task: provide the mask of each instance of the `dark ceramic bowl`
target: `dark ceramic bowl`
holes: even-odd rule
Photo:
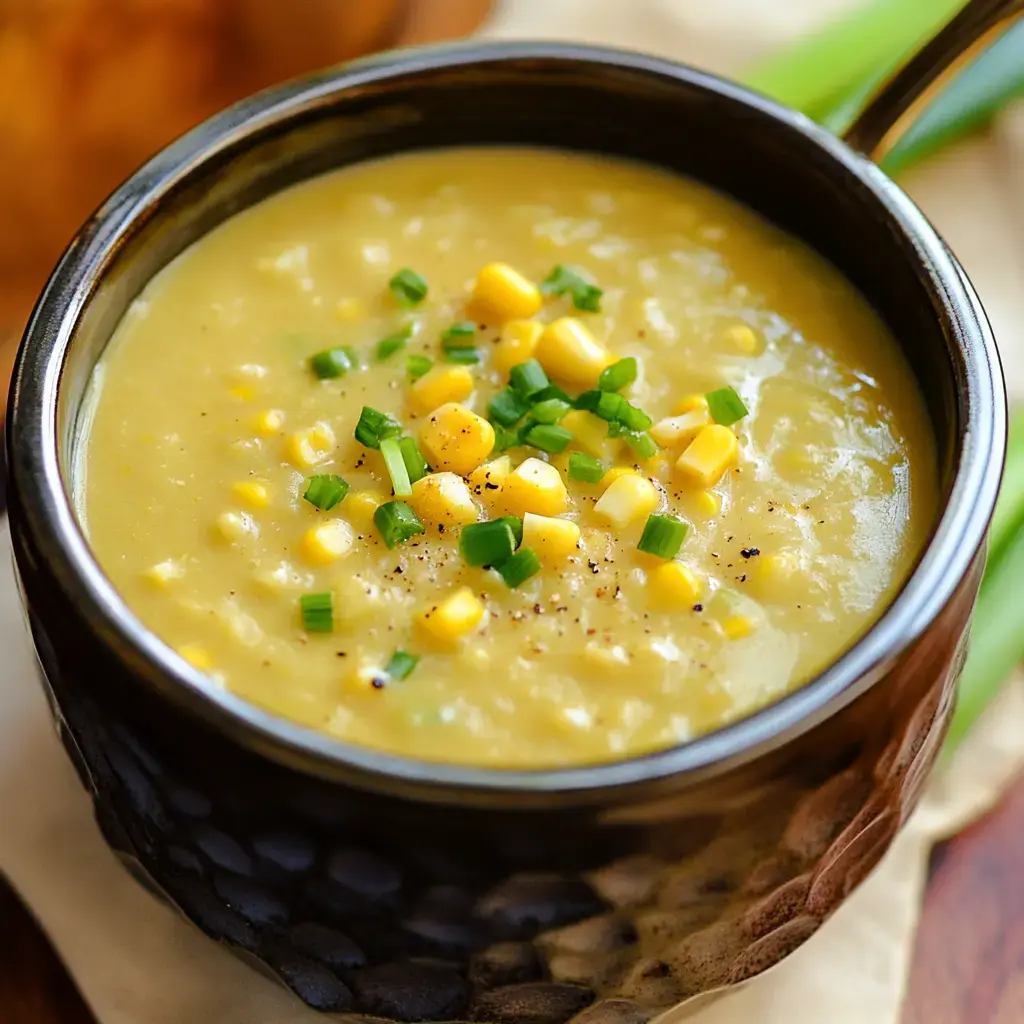
[[[689,996],[744,979],[772,965],[808,938],[879,860],[917,799],[948,722],[1003,457],[1006,411],[996,352],[977,299],[955,260],[916,207],[868,160],[806,119],[725,81],[645,56],[559,45],[511,44],[398,52],[263,93],[211,120],[157,156],[111,197],[71,244],[39,302],[21,349],[8,426],[11,530],[25,603],[52,710],[109,843],[135,873],[208,933],[279,977],[315,1008],[407,1021],[466,1019],[503,1022],[640,1021]],[[90,373],[128,303],[169,260],[224,219],[295,181],[363,159],[425,147],[487,143],[551,145],[623,155],[695,176],[753,207],[828,257],[863,291],[888,323],[917,374],[934,426],[942,495],[928,549],[894,603],[859,642],[810,685],[749,718],[684,746],[620,763],[546,772],[484,770],[426,764],[355,747],[278,719],[218,689],[146,631],[104,578],[78,525],[72,498],[82,396]]]

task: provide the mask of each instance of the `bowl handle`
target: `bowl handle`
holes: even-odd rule
[[[961,69],[990,45],[1024,12],[1024,0],[968,0],[965,6],[933,37],[918,50],[897,70],[877,87],[853,122],[842,134],[848,144],[877,162],[883,159],[946,83]]]

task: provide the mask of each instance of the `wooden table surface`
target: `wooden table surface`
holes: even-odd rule
[[[1024,780],[1020,781],[992,814],[935,851],[904,1011],[903,1024],[1021,1024],[1024,1020],[1024,885],[1020,884],[1024,855]],[[0,1023],[5,1024],[96,1024],[36,923],[0,877]],[[490,0],[435,0],[419,3],[404,1],[387,43],[431,41],[470,32],[489,7]],[[0,339],[0,380],[7,380],[12,352]]]

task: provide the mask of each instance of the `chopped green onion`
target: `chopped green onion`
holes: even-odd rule
[[[309,477],[303,498],[322,511],[329,511],[342,501],[350,489],[350,485],[339,475],[326,474]]]
[[[524,437],[525,443],[548,453],[557,454],[563,451],[572,440],[573,436],[569,431],[561,427],[542,423],[531,427]]]
[[[514,533],[509,523],[500,519],[492,521],[464,526],[459,539],[460,550],[466,562],[472,566],[500,566],[514,554],[517,545]]]
[[[433,365],[432,361],[429,357],[419,354],[411,354],[406,357],[406,369],[409,379],[415,381],[427,373]]]
[[[404,268],[395,274],[389,281],[389,286],[399,305],[408,307],[417,305],[425,299],[428,291],[428,286],[426,280],[410,268]]]
[[[420,451],[414,438],[406,436],[399,439],[399,445],[404,463],[411,483],[414,484],[430,472],[430,467]]]
[[[534,358],[511,367],[509,378],[511,387],[525,398],[530,399],[543,389],[549,386],[549,380],[540,363]]]
[[[689,528],[686,522],[674,516],[651,514],[648,518],[641,537],[637,545],[639,550],[663,559],[669,560],[675,557],[682,545]]]
[[[402,429],[401,424],[388,415],[370,407],[364,406],[354,433],[355,439],[368,448],[379,448],[382,439],[400,436]]]
[[[405,679],[413,672],[421,657],[401,650],[395,650],[384,669],[384,673],[392,680],[400,681]]]
[[[628,431],[643,431],[649,429],[653,422],[652,418],[636,406],[624,401],[616,418]]]
[[[407,324],[398,331],[378,342],[376,348],[376,356],[379,361],[384,361],[392,355],[405,347],[413,332],[413,324]]]
[[[747,416],[749,411],[736,391],[729,386],[709,392],[705,396],[711,418],[718,424],[728,426]]]
[[[507,586],[514,589],[538,573],[541,568],[540,560],[534,551],[527,547],[522,547],[511,557],[501,565],[497,569]]]
[[[378,507],[373,516],[374,523],[388,547],[392,548],[418,534],[425,533],[425,527],[408,504],[402,501],[390,501]]]
[[[453,324],[442,332],[441,337],[442,342],[459,341],[464,344],[470,339],[475,337],[477,328],[475,323],[471,321],[464,321]]]
[[[569,457],[568,471],[571,478],[582,482],[591,483],[599,482],[605,474],[606,468],[600,460],[588,454],[580,452],[572,452]]]
[[[510,515],[506,515],[494,521],[507,524],[512,531],[515,539],[515,544],[517,549],[522,542],[523,538],[523,520],[518,517]]]
[[[569,403],[557,398],[550,398],[534,404],[530,411],[531,417],[539,423],[550,424],[558,422],[573,406]]]
[[[520,445],[521,443],[518,431],[509,429],[499,423],[494,423],[495,440],[494,451],[500,453],[506,451],[510,448]]]
[[[531,401],[536,404],[546,400],[556,399],[565,402],[571,406],[574,406],[574,401],[566,392],[556,385],[551,384],[532,396]]]
[[[307,632],[328,633],[333,632],[333,594],[329,592],[320,592],[300,596],[300,612],[303,629]]]
[[[626,357],[614,363],[603,370],[599,377],[598,384],[599,390],[617,392],[636,380],[638,372],[637,360],[633,357]]]
[[[596,312],[600,311],[600,301],[603,291],[573,268],[558,264],[539,286],[542,294],[560,296],[568,292],[571,296],[575,309]]]
[[[649,433],[645,432],[623,430],[622,436],[640,459],[645,460],[654,457],[659,449],[657,444]]]
[[[319,379],[333,379],[344,375],[354,368],[357,362],[351,349],[346,347],[334,347],[314,354],[309,359],[309,366]]]
[[[623,397],[614,392],[595,390],[589,390],[581,394],[576,401],[576,408],[591,412],[595,415],[609,422],[616,422],[627,403]]]
[[[405,497],[412,493],[411,482],[402,451],[400,442],[397,438],[391,437],[380,440],[380,449],[396,496]]]
[[[528,402],[516,391],[510,388],[506,388],[494,396],[488,407],[489,418],[494,422],[506,427],[511,427],[521,419],[529,409]]]
[[[479,363],[481,359],[480,351],[475,346],[444,342],[443,347],[445,353],[446,361],[450,363],[464,365],[471,365]]]

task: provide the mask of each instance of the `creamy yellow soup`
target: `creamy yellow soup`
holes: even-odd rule
[[[462,149],[402,156],[340,171],[296,186],[234,217],[180,255],[135,300],[96,371],[80,495],[81,515],[97,560],[133,611],[163,640],[219,684],[276,713],[354,743],[433,761],[540,767],[614,760],[685,741],[745,715],[807,682],[860,636],[892,599],[923,547],[935,507],[934,455],[923,402],[894,342],[867,303],[830,265],[738,203],[683,178],[618,160],[540,150]]]

